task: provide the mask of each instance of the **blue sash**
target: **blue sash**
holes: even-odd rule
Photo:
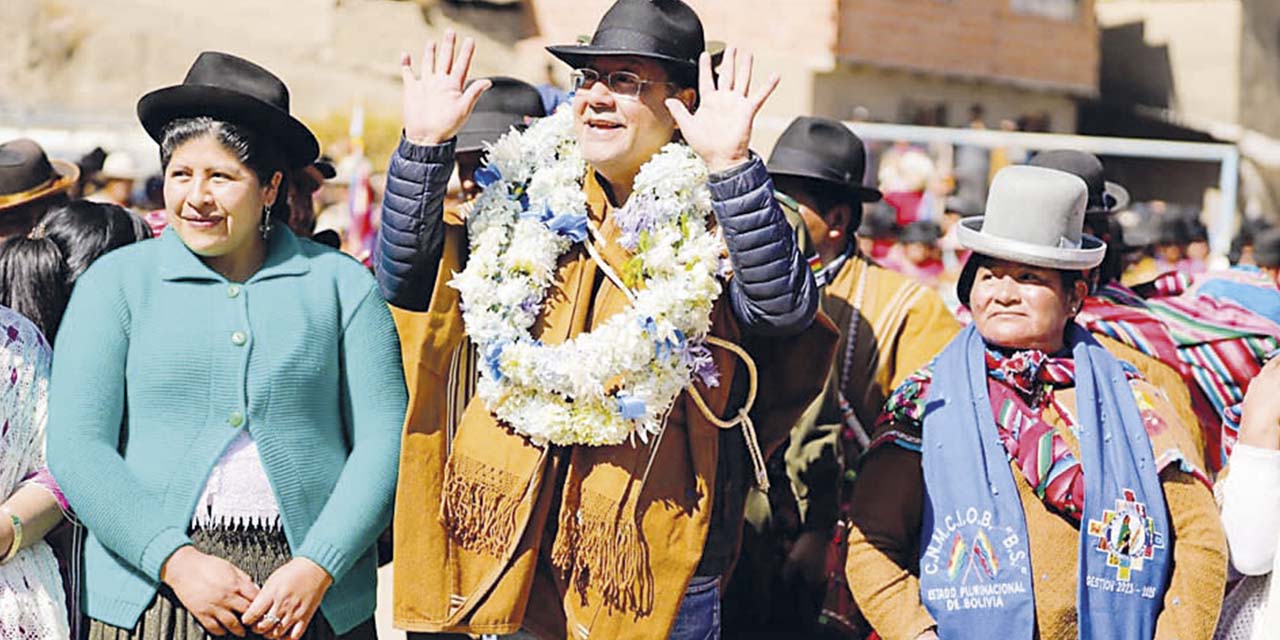
[[[938,624],[938,635],[947,640],[1030,640],[1036,635],[1033,578],[1024,513],[1007,453],[999,437],[989,396],[984,341],[971,324],[945,348],[934,364],[923,428],[922,461],[926,492],[921,534],[920,577],[922,601]],[[1129,383],[1119,362],[1085,331],[1072,323],[1067,335],[1076,369],[1076,410],[1086,490],[1078,553],[1080,582],[1077,586],[1080,639],[1105,639],[1152,639],[1171,570],[1170,531],[1165,502],[1149,440]]]

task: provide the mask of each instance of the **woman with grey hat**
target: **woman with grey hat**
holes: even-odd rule
[[[159,146],[169,230],[161,238],[120,249],[98,260],[79,278],[60,326],[50,387],[49,466],[89,534],[83,560],[85,606],[92,640],[196,639],[225,635],[276,638],[372,638],[376,587],[376,539],[389,523],[406,395],[395,328],[371,274],[348,256],[295,236],[288,228],[287,175],[316,161],[319,146],[310,131],[289,112],[289,91],[278,77],[246,60],[216,51],[199,55],[182,84],[149,92],[138,102],[138,118]]]
[[[1106,245],[1081,231],[1088,189],[1081,178],[1059,170],[1021,166],[1002,169],[991,184],[985,216],[962,221],[959,238],[974,254],[962,273],[958,292],[975,319],[930,365],[904,382],[887,402],[855,486],[847,572],[856,601],[882,638],[1080,638],[1091,639],[1210,638],[1220,605],[1225,578],[1225,545],[1207,477],[1193,464],[1192,445],[1165,397],[1073,321],[1087,292],[1084,272],[1100,264]]]

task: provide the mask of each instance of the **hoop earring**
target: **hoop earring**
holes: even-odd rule
[[[264,240],[268,240],[273,228],[269,207],[264,206],[262,220],[259,226],[259,232]]]

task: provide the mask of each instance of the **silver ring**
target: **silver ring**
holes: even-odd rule
[[[281,618],[269,613],[263,616],[262,620],[272,625],[277,625],[281,622]]]

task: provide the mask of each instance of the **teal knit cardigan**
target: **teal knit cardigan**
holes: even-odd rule
[[[188,532],[195,505],[217,459],[242,428],[250,430],[281,511],[284,530],[293,554],[313,560],[335,579],[320,608],[337,633],[345,633],[373,615],[376,597],[376,538],[390,521],[407,396],[394,323],[371,275],[354,259],[280,229],[272,233],[264,266],[243,284],[229,282],[191,253],[174,232],[115,251],[99,259],[77,282],[55,345],[47,431],[47,462],[76,514],[89,530],[84,556],[85,609],[90,618],[131,629],[156,595],[161,567],[175,550],[190,543]]]

